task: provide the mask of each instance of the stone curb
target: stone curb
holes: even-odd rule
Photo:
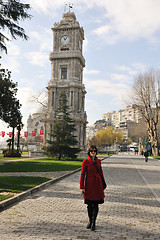
[[[57,182],[81,170],[81,167],[77,169],[69,172],[69,173],[64,174],[61,176],[56,178],[43,183],[26,191],[16,195],[16,196],[10,198],[0,202],[0,212],[14,205],[23,200],[27,197],[38,191],[43,189],[51,185],[52,184]],[[107,156],[103,158],[100,160],[102,161],[109,157],[110,156]]]
[[[52,184],[57,182],[81,170],[81,168],[79,168],[77,169],[72,171],[54,179],[50,180],[30,189],[15,196],[0,202],[0,212],[6,209],[23,200],[27,197],[38,191],[43,189],[51,185]]]

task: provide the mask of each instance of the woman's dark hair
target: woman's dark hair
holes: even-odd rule
[[[90,156],[90,151],[92,150],[96,150],[96,156],[97,154],[97,147],[95,145],[91,145],[90,147],[89,145],[88,152],[88,156]]]

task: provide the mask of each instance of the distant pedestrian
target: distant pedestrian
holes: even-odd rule
[[[90,230],[94,231],[96,227],[95,224],[99,209],[99,204],[103,204],[104,202],[105,195],[104,194],[104,188],[102,182],[102,178],[105,183],[103,172],[101,166],[101,160],[96,157],[97,153],[97,149],[95,145],[93,145],[89,147],[88,152],[88,158],[83,160],[82,167],[81,171],[80,184],[81,193],[83,194],[84,202],[87,206],[89,221],[88,226],[87,224],[87,229],[92,229]]]
[[[144,153],[145,158],[145,162],[148,162],[148,153],[147,149]]]

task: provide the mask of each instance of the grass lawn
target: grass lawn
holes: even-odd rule
[[[74,170],[81,167],[83,159],[76,159],[75,161],[67,160],[57,160],[49,158],[44,159],[31,160],[12,162],[7,162],[2,165],[0,165],[0,172],[40,172],[61,171],[69,171]],[[12,176],[0,176],[0,201],[11,197],[14,195],[11,193],[19,193],[25,191],[42,183],[51,179],[47,178],[38,177]],[[9,194],[3,194],[3,192],[7,192]]]
[[[3,195],[0,194],[0,201],[2,201],[9,198],[13,196],[13,194],[9,194]]]
[[[11,160],[21,159],[26,158],[24,159],[29,158],[31,158],[29,156],[17,157],[12,158],[14,157],[6,157],[0,156],[0,161]]]
[[[152,158],[159,159],[160,159],[160,156],[152,156]]]
[[[51,179],[48,178],[38,177],[16,176],[0,176],[0,192],[13,192],[19,193],[27,190]]]
[[[20,193],[36,186],[40,184],[49,180],[50,180],[49,178],[35,177],[27,177],[23,176],[18,177],[12,176],[0,176],[0,201],[4,200],[13,196],[14,194],[11,193]],[[7,194],[2,194],[5,192],[7,192]]]
[[[70,161],[64,160],[66,161],[60,160],[55,160],[46,158],[46,159],[29,160],[16,162],[5,163],[2,165],[0,165],[0,172],[41,172],[60,171],[67,171],[74,170],[81,167],[82,163],[82,160],[78,161]]]

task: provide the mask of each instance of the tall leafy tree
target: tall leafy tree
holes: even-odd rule
[[[30,6],[31,5],[22,3],[18,0],[0,0],[0,30],[1,28],[0,35],[0,48],[1,50],[6,52],[7,53],[6,41],[9,41],[9,39],[2,31],[8,30],[13,39],[15,39],[18,37],[23,38],[21,39],[27,40],[28,38],[29,37],[25,34],[25,30],[21,27],[20,28],[19,23],[20,19],[21,21],[31,17],[31,15],[26,12],[30,9]]]
[[[11,72],[6,69],[2,69],[0,64],[0,119],[5,121],[6,117],[7,119],[7,113],[8,115],[11,108],[12,101],[14,100],[18,89],[17,88],[17,83],[14,83],[11,79]]]
[[[80,151],[81,151],[77,146],[78,142],[74,133],[76,131],[74,122],[71,118],[70,116],[70,112],[69,108],[67,104],[67,98],[65,94],[66,93],[62,93],[59,98],[59,102],[58,100],[59,105],[56,112],[56,115],[54,123],[51,134],[50,135],[50,140],[47,141],[47,145],[44,149],[46,154],[49,156],[58,156],[59,160],[60,160],[62,156],[67,157],[75,158]]]
[[[100,130],[95,134],[90,141],[90,145],[94,145],[99,146],[97,147],[108,145],[108,146],[113,145],[117,138],[117,142],[120,143],[121,143],[124,137],[123,138],[123,134],[122,132],[120,133],[115,133],[114,127],[110,126],[105,129]]]
[[[19,139],[20,131],[23,125],[22,122],[22,116],[20,110],[21,105],[16,97],[17,91],[17,83],[14,83],[11,79],[11,72],[5,69],[1,69],[0,67],[0,118],[1,120],[6,122],[11,128],[12,126],[12,154],[13,156],[14,148],[14,132],[16,127],[18,130],[18,137]],[[17,150],[19,147],[19,145],[17,145]],[[16,143],[19,144],[19,143],[20,142]]]

